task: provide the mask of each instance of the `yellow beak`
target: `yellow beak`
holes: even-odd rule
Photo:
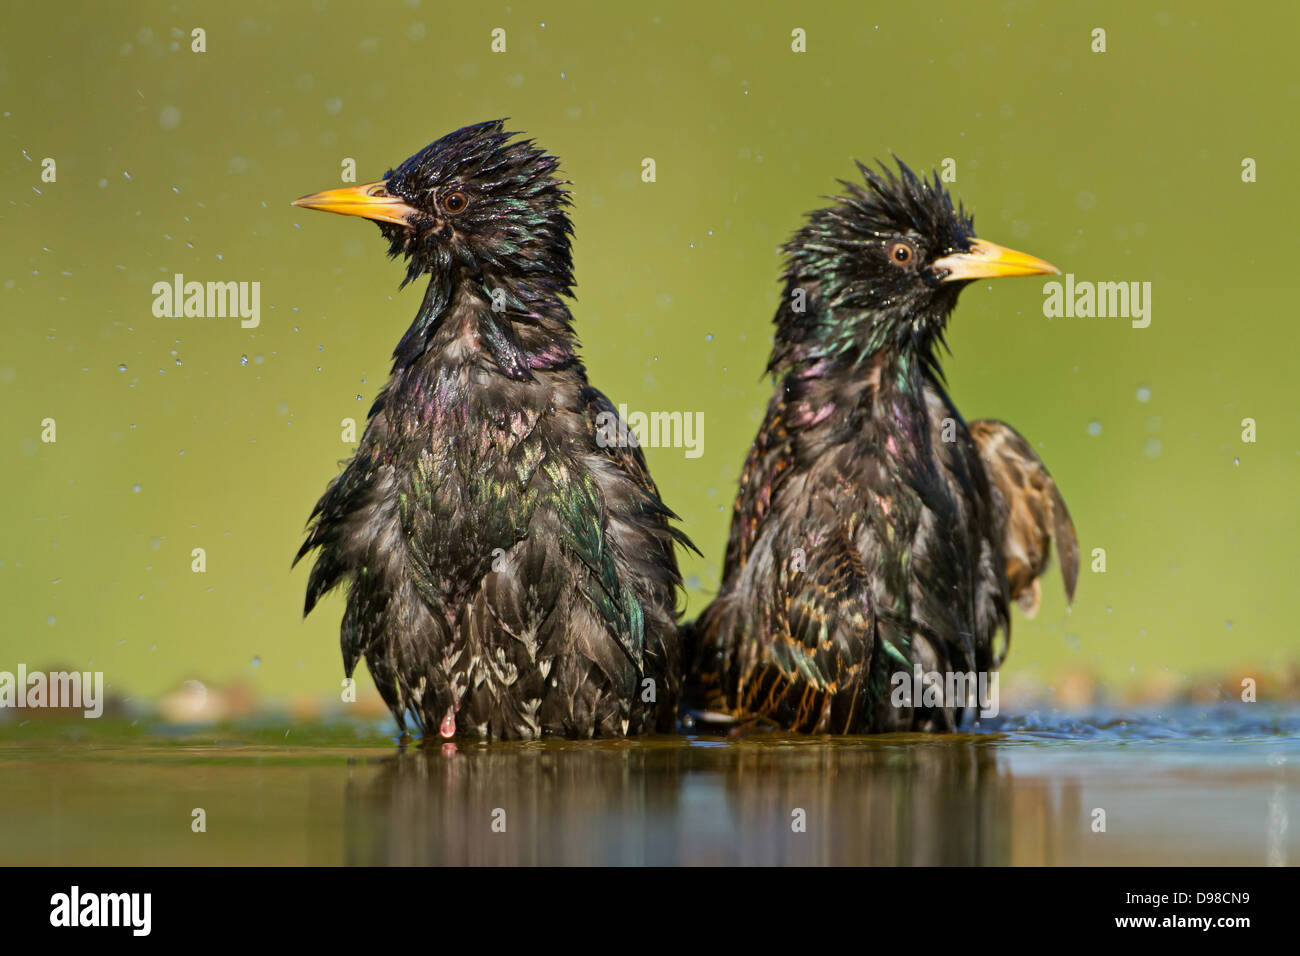
[[[937,272],[946,269],[946,275],[941,276],[940,281],[946,282],[984,278],[1024,276],[1042,274],[1059,274],[1060,270],[1049,263],[1028,254],[999,246],[981,239],[973,239],[969,252],[952,254],[935,261],[931,267]]]
[[[409,226],[412,219],[419,211],[387,192],[385,180],[373,183],[330,190],[304,196],[291,203],[296,206]]]

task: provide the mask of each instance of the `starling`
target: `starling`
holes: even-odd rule
[[[1055,536],[1068,595],[1072,600],[1078,565],[1076,535],[1062,496],[1030,445],[1008,425],[993,421],[965,423],[946,393],[939,358],[945,327],[962,287],[979,278],[1057,273],[1043,260],[975,238],[972,219],[954,205],[937,177],[927,183],[900,162],[898,174],[857,164],[865,183],[842,182],[846,194],[812,215],[786,246],[785,293],[776,314],[774,347],[768,369],[778,386],[743,467],[719,594],[687,631],[688,702],[705,721],[754,722],[803,732],[858,733],[904,730],[951,730],[962,724],[970,699],[917,700],[892,693],[919,667],[925,675],[985,675],[1001,664],[1010,637],[1009,602],[1035,611],[1051,538]]]
[[[450,133],[412,156],[378,182],[305,196],[294,205],[372,219],[406,268],[402,285],[427,278],[420,310],[394,350],[391,377],[377,395],[356,452],[316,505],[298,558],[317,552],[307,588],[306,613],[332,588],[347,585],[340,643],[348,676],[363,655],[376,685],[402,731],[507,739],[612,736],[674,729],[681,670],[676,545],[690,543],[673,525],[636,443],[609,441],[608,434],[628,434],[611,402],[587,381],[565,299],[573,296],[568,190],[555,175],[559,161],[493,120]]]

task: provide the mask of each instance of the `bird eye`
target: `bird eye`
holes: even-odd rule
[[[462,191],[455,191],[443,197],[442,202],[443,208],[449,213],[455,214],[464,210],[468,205],[469,201],[467,195]]]
[[[891,244],[888,251],[889,258],[892,263],[899,266],[905,266],[911,263],[915,256],[915,250],[908,242],[898,241]]]

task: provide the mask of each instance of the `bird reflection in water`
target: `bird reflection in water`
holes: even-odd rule
[[[1077,859],[1084,834],[1079,785],[1067,779],[1012,778],[1005,758],[986,736],[929,737],[909,735],[869,739],[764,737],[741,740],[647,738],[634,741],[520,743],[402,750],[393,756],[355,765],[346,792],[346,861],[353,864],[546,865],[861,865],[1059,863]]]

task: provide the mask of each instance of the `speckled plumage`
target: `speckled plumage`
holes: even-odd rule
[[[572,296],[569,202],[553,157],[506,132],[499,121],[458,129],[410,158],[367,193],[386,205],[362,213],[307,197],[300,204],[374,218],[401,210],[402,222],[379,221],[393,256],[407,257],[405,284],[428,276],[420,311],[394,351],[393,374],[376,399],[357,451],[317,504],[299,558],[315,551],[305,610],[339,584],[348,588],[341,640],[346,673],[364,656],[378,689],[402,728],[496,738],[615,736],[674,728],[681,667],[676,602],[680,580],[673,548],[687,539],[673,528],[638,447],[603,446],[597,439],[597,416],[616,410],[586,379],[564,298]]]
[[[966,281],[959,274],[990,249],[1033,265],[1006,275],[1053,270],[1049,264],[975,240],[972,220],[954,206],[937,178],[926,183],[900,163],[898,175],[861,168],[865,184],[843,183],[846,193],[832,206],[815,212],[787,245],[785,279],[770,367],[778,386],[743,468],[719,594],[688,630],[690,704],[708,721],[756,720],[799,731],[844,733],[951,729],[961,724],[966,706],[895,706],[889,680],[899,671],[988,672],[999,666],[1006,647],[995,648],[996,634],[1009,635],[1009,601],[1033,588],[1046,563],[1046,539],[1056,534],[1070,594],[1078,566],[1073,527],[1056,487],[1026,442],[1002,423],[965,423],[943,388],[938,355],[946,322]]]

